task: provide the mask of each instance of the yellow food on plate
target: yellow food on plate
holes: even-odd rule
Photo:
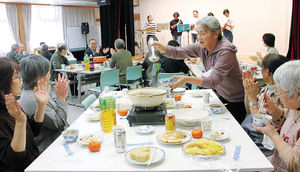
[[[150,158],[150,148],[145,146],[141,146],[137,148],[130,152],[130,158],[133,160],[135,160],[139,162],[145,162],[149,160]]]
[[[81,139],[79,140],[83,141],[85,141],[83,142],[89,143],[93,141],[99,141],[98,137],[93,137],[93,135],[86,135]]]
[[[159,140],[166,143],[180,143],[183,141],[180,139],[183,139],[187,137],[187,134],[185,132],[174,130],[169,130],[171,131],[167,131],[159,134],[158,137]]]
[[[186,145],[183,149],[184,149],[186,153],[194,155],[214,155],[221,154],[223,150],[224,149],[222,145],[217,144],[215,141],[206,139],[201,139],[197,140],[192,143]]]

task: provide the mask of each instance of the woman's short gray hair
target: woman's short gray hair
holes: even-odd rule
[[[19,48],[19,44],[13,44],[11,47],[11,51],[13,51],[18,48]]]
[[[273,77],[276,84],[279,84],[282,89],[288,91],[289,93],[289,97],[292,98],[295,93],[300,89],[300,67],[300,60],[296,60],[294,61],[290,61],[285,63],[278,68],[276,70]]]
[[[120,39],[115,40],[115,44],[114,42],[116,48],[119,49],[117,50],[124,49],[125,48],[125,44],[124,40]]]
[[[208,16],[204,17],[200,19],[196,22],[196,25],[201,25],[206,31],[208,30],[213,34],[217,33],[217,32],[219,33],[218,38],[218,40],[222,39],[222,35],[220,22],[217,19],[217,18],[211,16]]]
[[[50,69],[50,62],[44,57],[40,55],[32,55],[34,56],[27,57],[22,59],[20,63],[20,74],[22,78],[23,84],[23,88],[26,90],[30,90],[34,88],[37,84],[39,77],[43,77],[46,76]]]

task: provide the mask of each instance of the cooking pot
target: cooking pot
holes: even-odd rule
[[[151,87],[147,87],[145,88],[141,88],[130,90],[127,93],[131,100],[134,105],[140,107],[154,107],[160,105],[163,101],[165,94],[166,96],[167,90],[165,89]]]

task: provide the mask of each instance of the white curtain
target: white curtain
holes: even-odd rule
[[[32,13],[31,32],[30,36],[31,52],[35,48],[39,47],[39,43],[41,42],[45,42],[50,48],[50,46],[54,46],[56,47],[58,43],[63,43],[63,35],[62,22],[61,11],[61,7],[55,6],[32,5],[32,10],[31,8]]]
[[[67,37],[67,27],[72,26],[81,26],[81,23],[84,22],[88,22],[89,24],[89,26],[95,26],[96,21],[95,16],[95,12],[94,8],[78,7],[62,7],[62,11],[63,29],[63,35],[65,40]]]
[[[11,49],[11,45],[15,43],[15,42],[12,36],[10,28],[7,17],[5,4],[0,4],[0,29],[1,27],[0,37],[2,41],[0,41],[0,57],[2,57],[6,55]]]
[[[32,52],[34,51],[31,51],[30,39],[31,27],[31,5],[22,5],[22,10],[23,20],[25,36],[26,44],[26,51],[30,54],[34,53]]]
[[[173,18],[173,13],[177,11],[180,15],[180,19],[183,19],[184,24],[188,24],[190,20],[193,16],[192,15],[193,10],[199,10],[199,18],[206,16],[208,12],[213,12],[215,16],[222,24],[224,19],[223,10],[227,8],[230,12],[230,16],[235,20],[235,27],[233,30],[233,43],[238,47],[238,54],[251,55],[259,51],[264,54],[267,50],[262,44],[262,35],[265,33],[273,33],[276,37],[275,46],[281,54],[286,55],[288,50],[289,42],[290,29],[292,6],[292,1],[272,0],[213,0],[190,0],[186,1],[178,0],[139,0],[140,11],[141,29],[146,21],[148,15],[152,15],[155,23],[169,23]],[[172,39],[171,34],[169,30],[163,30],[162,32],[156,33],[156,35],[161,43],[167,44],[168,41]],[[184,32],[182,36],[182,44],[183,46],[188,44],[187,36],[187,32]],[[189,43],[192,43],[190,35],[189,37]]]
[[[17,5],[15,4],[6,4],[6,9],[7,17],[11,32],[13,36],[13,38],[16,43],[20,43],[19,26],[18,18],[18,14]]]

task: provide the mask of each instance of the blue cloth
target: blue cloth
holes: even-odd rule
[[[226,29],[224,31],[224,35],[232,44],[233,40],[233,36],[232,32]]]

